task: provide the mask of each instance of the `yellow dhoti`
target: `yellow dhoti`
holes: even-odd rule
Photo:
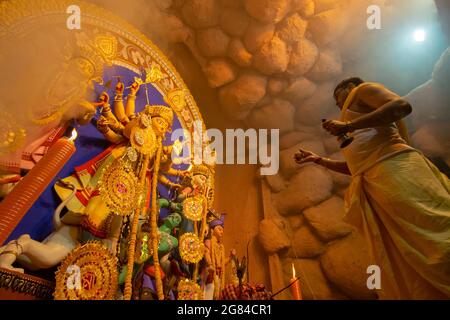
[[[378,292],[380,299],[429,299],[450,298],[450,180],[419,152],[407,151],[396,155],[380,162],[365,172],[353,178],[347,193],[345,202],[347,215],[346,220],[356,227],[366,240],[371,254],[372,263],[378,265],[381,270],[381,288]]]
[[[386,127],[369,128],[355,131],[352,135],[354,139],[353,143],[343,151],[352,176],[352,182],[347,192],[345,201],[346,221],[354,225],[367,242],[371,258],[370,264],[379,265],[381,272],[381,290],[377,291],[380,299],[450,299],[450,180],[442,173],[421,153],[408,145],[399,132],[399,125],[393,124]],[[349,95],[342,111],[342,120],[353,120],[363,115],[350,109],[358,88]]]

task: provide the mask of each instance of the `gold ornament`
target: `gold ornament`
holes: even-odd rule
[[[139,120],[141,127],[146,128],[150,126],[151,126],[151,117],[145,114],[140,114],[140,118]]]
[[[126,151],[126,154],[128,158],[131,162],[136,162],[138,158],[138,155],[136,150],[132,147],[128,147]]]
[[[115,162],[105,169],[99,182],[100,188],[99,188],[101,197],[108,207],[113,213],[126,216],[131,214],[138,204],[138,201],[141,189],[137,178],[130,167],[126,165],[121,160],[116,160]]]
[[[200,164],[198,165],[194,165],[191,171],[192,173],[192,175],[200,175],[198,174],[208,177],[213,174],[214,174],[214,170],[212,167],[205,164]]]
[[[214,175],[211,175],[208,180],[207,194],[206,195],[208,203],[208,208],[212,208],[214,204],[215,194],[215,182]]]
[[[166,96],[164,98],[165,102],[169,104],[175,111],[179,112],[185,108],[187,104],[185,98],[186,94],[185,90],[176,88],[171,90],[167,92]]]
[[[105,246],[97,241],[89,242],[82,246],[75,248],[63,262],[56,273],[56,286],[54,296],[55,300],[111,300],[115,297],[118,287],[117,258],[113,256]]]
[[[145,82],[148,83],[156,83],[163,79],[164,77],[164,75],[161,70],[161,66],[155,63],[153,63],[151,67],[151,68],[146,70],[146,78]]]
[[[178,285],[177,292],[178,290],[178,300],[202,300],[204,299],[203,294],[203,292],[198,284],[191,280],[185,279],[186,280],[181,280]]]
[[[201,196],[195,196],[187,198],[183,202],[183,213],[185,217],[193,221],[200,221],[202,220],[205,203],[205,197]]]
[[[202,241],[198,237],[198,236],[192,233],[185,233],[180,237],[179,242],[179,249],[181,257],[183,260],[189,263],[198,263],[202,259],[204,255],[205,247]]]
[[[142,147],[143,146],[145,142],[144,138],[145,134],[144,134],[143,130],[138,130],[133,133],[134,142],[140,147]]]
[[[131,131],[130,141],[133,148],[142,154],[147,155],[152,155],[156,152],[157,146],[155,133],[151,126],[146,128],[142,128],[138,126],[134,126]]]
[[[116,58],[118,45],[118,41],[117,38],[109,34],[100,34],[95,37],[94,41],[94,45],[98,52],[103,58],[106,61],[112,61]]]

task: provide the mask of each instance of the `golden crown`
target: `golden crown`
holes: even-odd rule
[[[214,173],[214,169],[210,166],[205,164],[201,164],[199,165],[194,165],[191,171],[192,175],[196,175],[200,174],[208,177]]]
[[[166,106],[160,105],[147,105],[145,108],[145,112],[152,117],[160,117],[167,121],[169,124],[169,126],[172,126],[173,122],[173,110],[170,108]]]

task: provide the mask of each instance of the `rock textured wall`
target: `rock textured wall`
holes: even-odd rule
[[[445,162],[447,168],[441,167],[449,176],[450,172],[450,133],[450,113],[449,109],[450,101],[449,85],[450,81],[450,46],[441,56],[435,66],[430,80],[412,91],[405,97],[414,107],[414,112],[411,118],[414,129],[412,137],[413,143],[429,157],[435,159]],[[436,0],[436,4],[441,22],[442,30],[446,34],[448,41],[448,45],[450,45],[450,3],[445,0]]]
[[[450,165],[450,113],[449,109],[450,101],[449,87],[450,75],[450,47],[442,55],[436,65],[431,78],[428,82],[410,92],[405,98],[415,107],[415,111],[411,118],[415,130],[412,135],[412,140],[415,146],[425,153],[430,158],[445,162],[448,168]],[[447,175],[450,171],[447,169]]]

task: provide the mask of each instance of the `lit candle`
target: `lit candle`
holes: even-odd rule
[[[74,143],[77,133],[74,128],[71,139],[62,138],[52,145],[45,155],[18,183],[10,193],[5,198],[0,204],[0,211],[2,215],[0,222],[0,244],[4,243],[9,236],[28,211],[71,157],[76,150]]]
[[[290,281],[292,285],[291,286],[291,292],[294,300],[302,300],[302,296],[301,294],[299,280],[296,276],[296,273],[295,268],[293,262],[292,265],[292,271],[293,275],[291,281]]]

